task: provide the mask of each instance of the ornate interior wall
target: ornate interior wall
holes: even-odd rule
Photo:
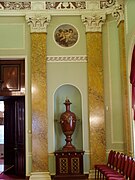
[[[5,56],[7,51],[11,51],[11,55],[18,55],[26,56],[26,67],[29,67],[29,78],[34,78],[31,82],[31,88],[28,82],[29,90],[26,91],[26,97],[29,104],[29,109],[31,108],[30,101],[32,102],[32,111],[27,111],[30,115],[27,123],[31,122],[31,116],[32,118],[32,130],[29,125],[26,131],[26,138],[33,147],[26,149],[26,156],[29,160],[30,155],[32,160],[31,169],[27,170],[26,174],[31,174],[31,179],[40,176],[40,178],[50,178],[48,171],[49,172],[54,173],[55,167],[55,162],[53,154],[55,141],[54,140],[54,128],[53,105],[53,99],[55,90],[60,86],[67,83],[77,86],[80,90],[82,98],[83,130],[82,134],[83,144],[83,149],[85,150],[84,169],[86,173],[92,174],[93,166],[97,161],[102,161],[102,157],[109,151],[110,146],[106,150],[105,140],[106,142],[105,125],[106,119],[104,115],[104,108],[107,107],[104,103],[104,93],[105,84],[102,80],[103,76],[103,67],[102,63],[105,52],[103,39],[104,33],[102,29],[107,20],[108,15],[111,15],[118,25],[123,19],[123,3],[120,1],[91,1],[75,2],[47,2],[43,1],[19,2],[0,2],[0,24],[5,29],[2,31],[1,36],[3,35],[4,31],[7,32],[7,27],[2,23],[8,22],[6,18],[7,15],[14,17],[23,17],[21,29],[17,29],[21,33],[20,37],[22,44],[18,44],[21,46],[19,50],[15,52],[12,48],[17,49],[12,42],[11,36],[8,36],[11,44],[10,47],[4,47],[0,42],[0,51]],[[54,35],[58,27],[64,24],[73,25],[79,34],[77,43],[70,47],[71,44],[67,43],[62,44],[57,44],[56,40]],[[42,93],[41,102],[43,99],[42,110],[45,110],[41,114],[39,100],[34,97],[34,93],[31,94],[31,89],[34,82],[40,83],[37,89],[40,93],[39,97]],[[101,143],[94,157],[93,156],[93,151],[95,148],[94,140],[100,127],[102,136],[99,143]],[[35,121],[38,122],[38,126],[42,132],[37,145],[41,148],[44,143],[45,147],[39,149],[35,146],[36,140],[35,134],[38,133],[35,128]],[[25,34],[32,32],[31,37],[34,37],[34,32],[39,38],[32,38],[31,45],[29,52],[26,50],[27,46],[27,40]],[[98,107],[99,107],[96,116],[96,124],[98,121],[98,126],[93,125],[92,111]],[[127,120],[127,115],[124,114],[125,110],[129,108],[128,103],[122,108],[124,122],[129,123]],[[123,101],[128,101],[128,95],[124,93],[127,89],[127,85],[124,85],[124,90],[122,95]],[[130,140],[123,143],[128,145],[121,150],[128,152],[130,151]],[[42,157],[35,162],[35,155],[33,158],[31,153],[40,154]],[[45,163],[46,167],[42,168],[39,168],[38,163]],[[35,109],[37,110],[36,120],[34,119]],[[96,73],[97,78],[95,81],[93,74]],[[44,39],[44,32],[49,37]],[[1,37],[5,44],[7,39]],[[31,159],[27,163],[27,168],[31,162]],[[55,26],[50,22],[55,20]],[[31,131],[35,133],[30,138]],[[43,148],[46,153],[44,158],[43,152]],[[13,19],[8,26],[12,26]],[[119,36],[121,43],[123,36]],[[30,100],[29,95],[35,98]],[[15,33],[9,32],[15,37]],[[99,49],[97,42],[101,44]],[[40,71],[44,66],[44,72]],[[110,112],[107,119],[111,116],[111,112]],[[96,67],[94,70],[92,62]],[[125,62],[121,62],[122,67]],[[43,131],[43,129],[47,129],[49,131]],[[53,136],[48,136],[52,132]],[[101,158],[96,159],[96,155]],[[98,38],[96,43],[94,39]],[[124,74],[122,72],[121,77],[122,78]],[[36,75],[38,75],[38,80],[36,79]],[[40,161],[43,156],[43,162]],[[28,30],[29,24],[30,26],[30,30]],[[40,43],[42,38],[42,46]],[[123,49],[121,53],[125,53]],[[43,50],[45,54],[41,54]],[[115,108],[113,112],[117,112]],[[89,136],[90,133],[93,136]],[[50,137],[52,138],[50,143]],[[49,157],[49,163],[47,160]],[[40,78],[41,82],[38,81]],[[98,95],[97,88],[99,92]],[[103,144],[103,149],[101,148]]]

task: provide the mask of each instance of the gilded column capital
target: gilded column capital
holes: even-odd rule
[[[86,32],[101,32],[102,30],[102,25],[105,23],[106,17],[105,13],[101,13],[103,14],[95,13],[97,14],[86,15],[82,15],[81,17],[82,21],[86,28]]]
[[[120,22],[124,20],[124,9],[123,4],[117,4],[113,10],[112,12],[112,16],[116,19],[117,23],[118,26]]]
[[[31,32],[47,32],[47,27],[49,23],[51,18],[50,15],[38,14],[28,14],[30,15],[26,15],[26,20],[28,24],[29,26],[30,24]]]

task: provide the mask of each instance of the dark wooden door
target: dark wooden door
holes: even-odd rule
[[[8,97],[8,98],[4,100],[5,109],[4,114],[4,164],[7,165],[14,165],[13,171],[12,172],[16,175],[23,177],[25,176],[25,97],[23,96],[19,96],[15,97],[11,96],[13,97]]]

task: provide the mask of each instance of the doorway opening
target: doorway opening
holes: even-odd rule
[[[3,168],[4,168],[2,172],[5,174],[10,174],[15,175],[19,177],[25,177],[26,172],[25,163],[25,109],[25,59],[20,58],[22,59],[1,59],[0,62],[0,125],[2,130],[1,133],[1,137],[0,154],[1,164],[3,161]]]
[[[0,163],[1,171],[5,174],[10,174],[15,175],[19,177],[25,177],[25,96],[18,96],[14,97],[12,96],[10,97],[3,97],[3,98],[2,102],[0,99],[1,108],[0,112],[2,115],[2,122],[0,126],[1,126],[3,133],[1,133],[1,159]]]

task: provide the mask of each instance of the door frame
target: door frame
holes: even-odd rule
[[[31,101],[31,93],[30,88],[31,90],[30,73],[30,67],[29,63],[30,63],[27,56],[0,56],[0,60],[7,60],[24,59],[25,63],[24,62],[25,66],[25,158],[26,176],[30,176],[31,170],[32,170],[31,166],[32,160],[32,121],[31,123],[32,118]]]

